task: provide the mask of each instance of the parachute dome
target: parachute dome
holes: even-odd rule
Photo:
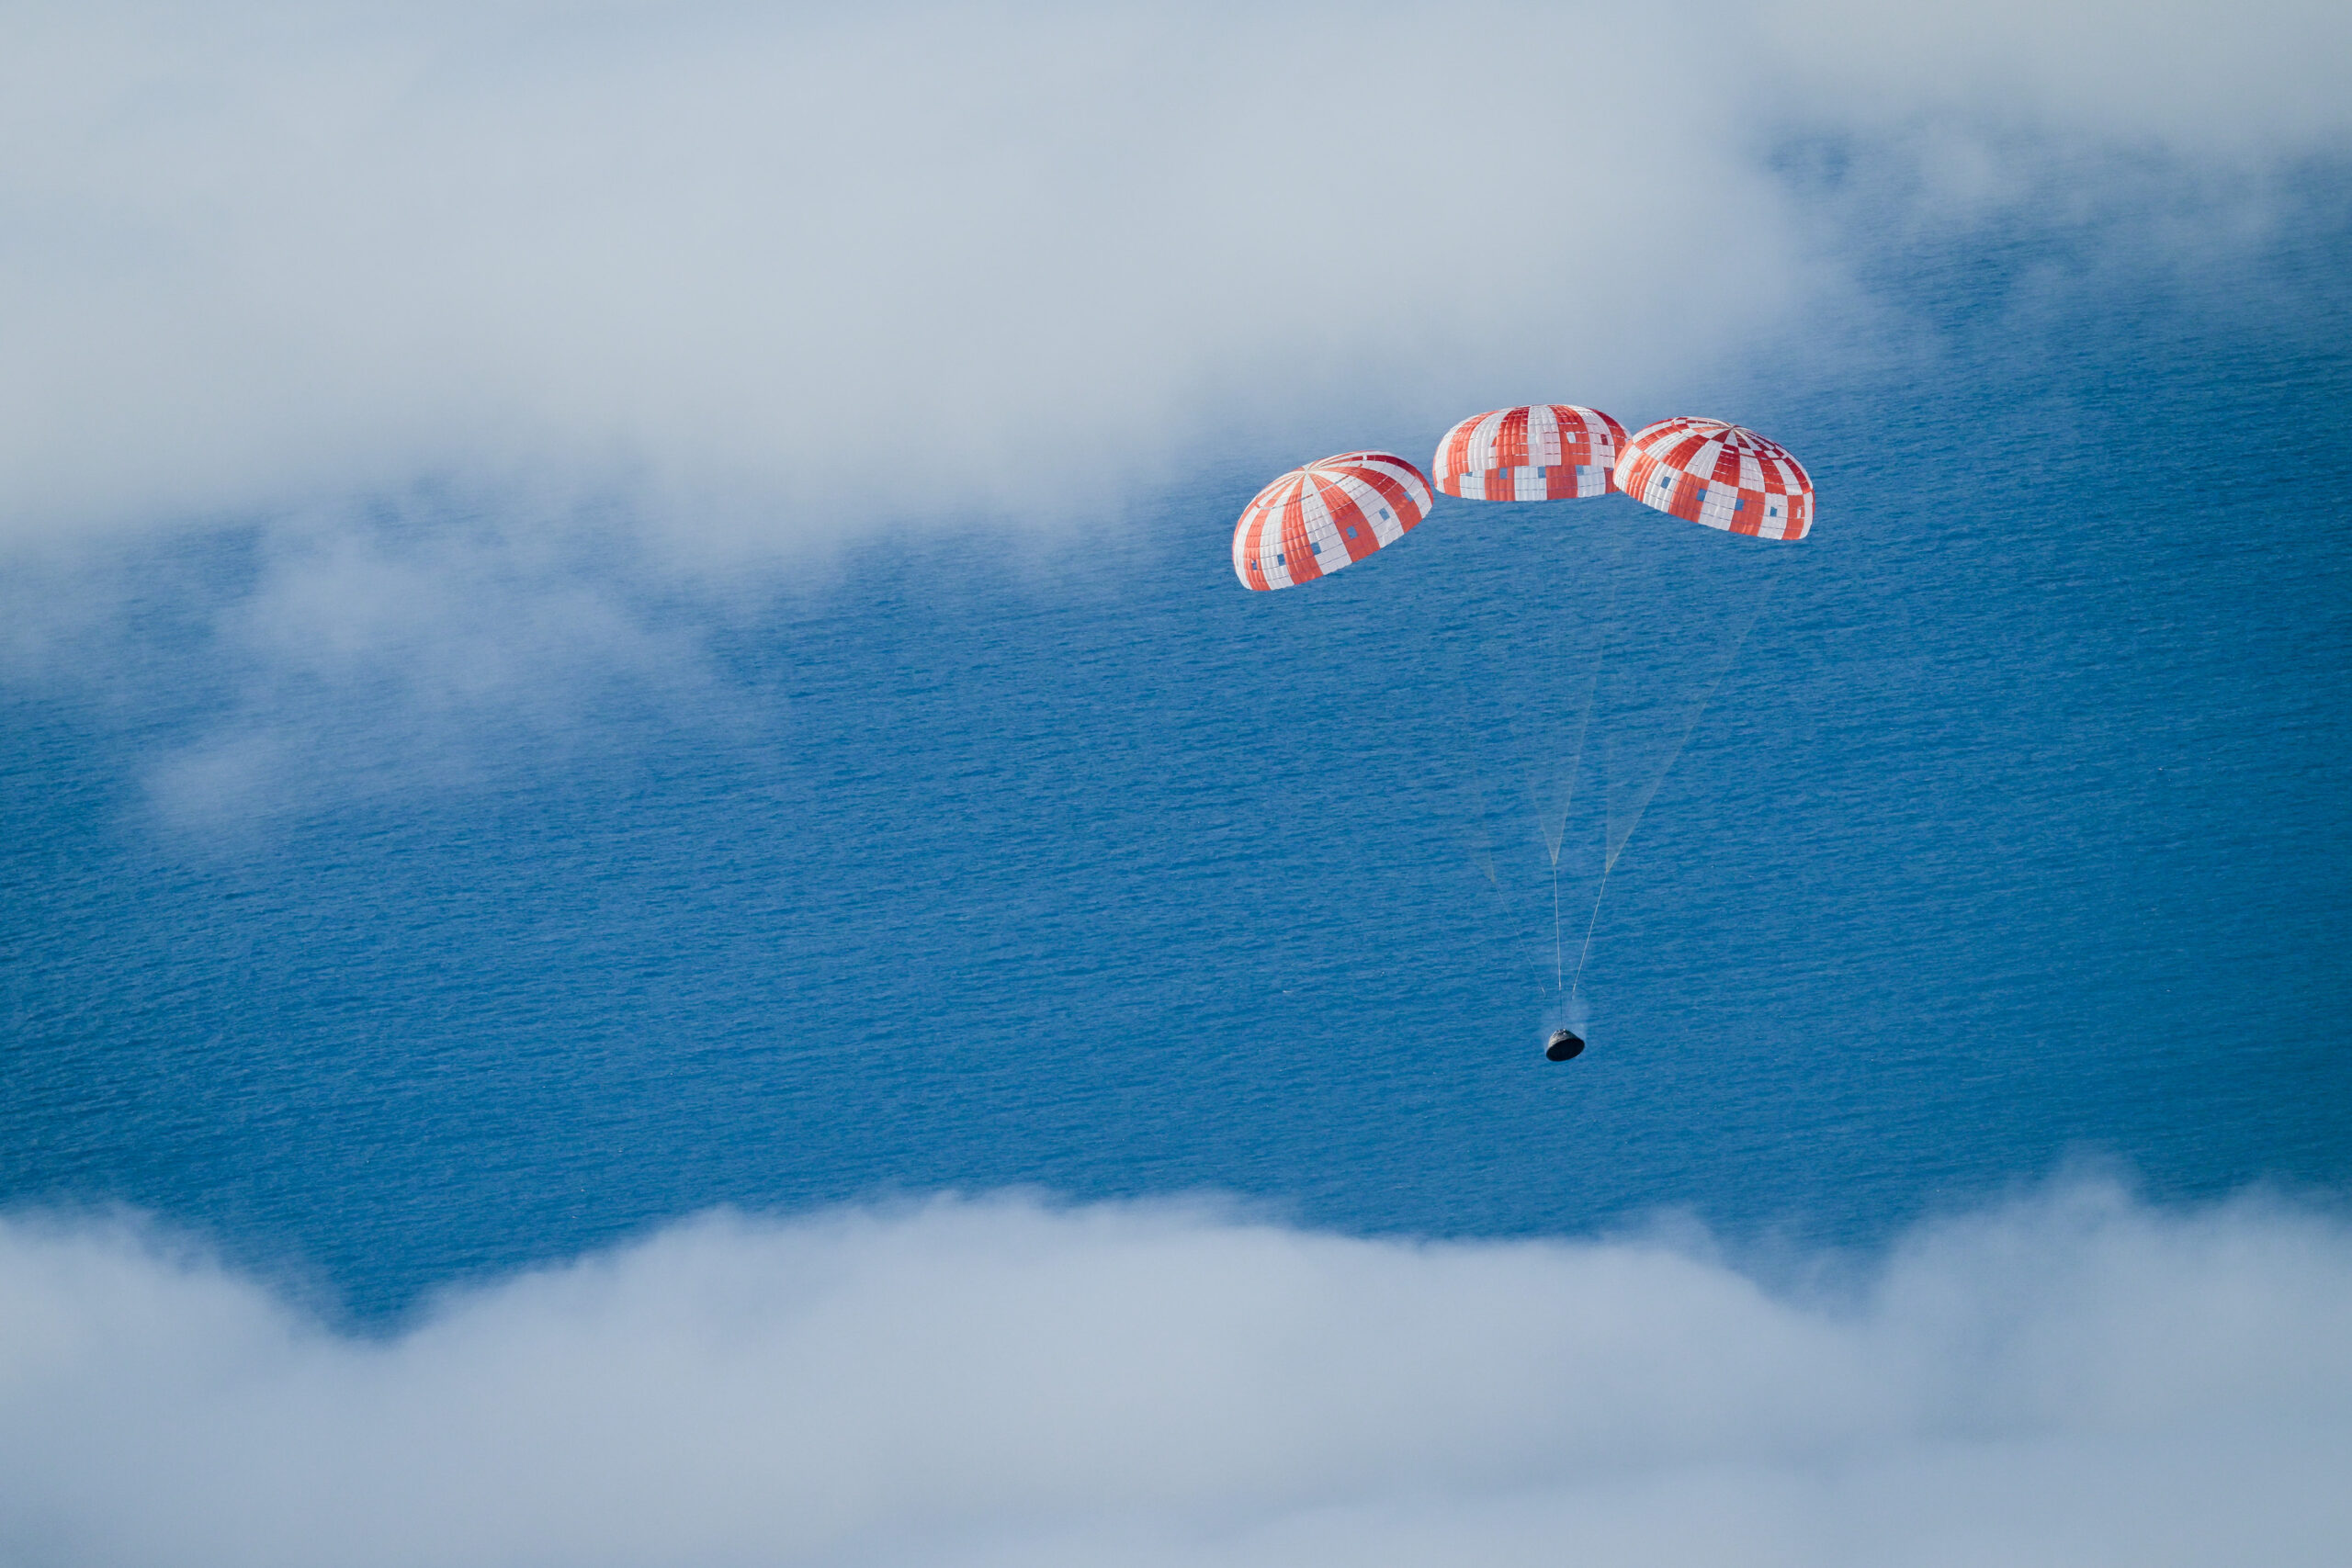
[[[1441,439],[1432,466],[1438,490],[1462,499],[1521,502],[1584,498],[1604,494],[1613,488],[1612,469],[1628,439],[1623,425],[1604,412],[1575,405],[1532,405],[1491,411],[1459,422]]]
[[[1625,519],[1634,529],[1507,526],[1485,558],[1511,566],[1510,581],[1457,573],[1485,601],[1450,614],[1445,650],[1475,659],[1493,681],[1464,683],[1462,727],[1476,774],[1498,771],[1480,761],[1482,715],[1502,732],[1500,776],[1468,781],[1473,861],[1525,934],[1550,925],[1549,964],[1527,949],[1543,977],[1574,1009],[1611,871],[1744,646],[1788,552],[1712,545]],[[1814,522],[1815,491],[1804,467],[1776,443],[1725,421],[1678,416],[1629,435],[1609,414],[1575,405],[1546,404],[1492,410],[1455,424],[1435,452],[1436,486],[1408,460],[1385,452],[1353,451],[1302,467],[1266,485],[1239,517],[1232,540],[1232,567],[1246,587],[1262,592],[1318,579],[1400,538],[1429,513],[1434,489],[1466,499],[1529,502],[1626,493],[1647,506],[1727,533],[1784,541],[1804,538]],[[1572,818],[1596,839],[1583,861],[1598,873],[1580,944],[1571,949],[1559,881]],[[1511,671],[1572,657],[1580,645],[1590,661],[1580,701],[1544,703]],[[1524,795],[1536,830],[1493,832],[1488,802]],[[1553,1027],[1544,1052],[1555,1063],[1580,1056],[1587,1043],[1570,1028]],[[1634,546],[1633,602],[1621,607],[1619,558]],[[1466,690],[1474,683],[1498,686],[1489,698]],[[1523,851],[1515,865],[1504,847],[1512,840]],[[1446,579],[1443,555],[1426,563]],[[1541,847],[1548,868],[1525,852]]]
[[[1814,491],[1807,472],[1786,449],[1750,430],[1717,420],[1682,416],[1650,424],[1631,437],[1615,465],[1615,488],[1657,510],[1717,529],[1771,539],[1794,540],[1805,537],[1814,519]]]
[[[1328,457],[1287,473],[1261,491],[1241,514],[1232,539],[1232,561],[1237,575],[1247,588],[1262,591],[1292,586],[1326,576],[1401,537],[1426,516],[1432,503],[1429,480],[1409,460],[1384,452],[1358,451]]]

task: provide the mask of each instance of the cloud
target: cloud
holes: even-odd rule
[[[539,761],[570,754],[616,716],[636,719],[638,738],[685,709],[705,728],[740,717],[741,694],[710,666],[701,639],[708,614],[681,620],[631,572],[628,539],[609,530],[552,528],[525,505],[484,518],[417,522],[398,510],[370,521],[338,513],[292,519],[254,536],[245,585],[224,602],[197,597],[206,667],[226,688],[192,735],[163,749],[147,768],[147,797],[166,823],[211,828],[363,795],[471,783],[513,763],[518,737]]]
[[[1720,285],[1675,314],[1678,344],[1734,329],[1744,310],[1777,307],[1795,262],[1774,205],[1727,156],[1689,163],[1679,177],[1704,207],[1633,229],[1597,221],[1603,171],[1671,129],[1672,114],[1548,28],[1511,51],[1478,45],[1476,78],[1431,78],[1416,67],[1436,18],[1393,14],[1341,28],[1316,10],[1263,16],[885,7],[859,20],[714,6],[559,12],[526,6],[474,14],[238,8],[200,20],[163,10],[54,14],[12,39],[7,202],[19,216],[5,283],[38,308],[0,421],[0,511],[17,525],[239,510],[439,472],[555,471],[590,484],[640,487],[703,536],[820,532],[846,517],[985,512],[1104,496],[1213,421],[1377,378],[1464,342],[1493,368],[1541,375],[1565,355],[1630,364],[1669,315],[1649,263],[1676,243],[1694,251],[1673,282]],[[1745,235],[1736,257],[1694,242],[1725,222]]]
[[[1692,1238],[1413,1244],[1313,1234],[1193,1205],[1057,1209],[1014,1197],[774,1221],[711,1214],[615,1251],[447,1296],[390,1338],[346,1337],[260,1284],[135,1226],[22,1216],[0,1228],[0,1551],[41,1564],[1054,1562],[2189,1563],[2334,1562],[2352,1518],[2339,1479],[2352,1458],[2352,1345],[2342,1333],[2352,1237],[2339,1221],[2255,1201],[2167,1212],[2081,1185],[1919,1231],[1874,1267],[1781,1267],[1771,1288]]]
[[[624,495],[690,561],[763,559],[908,518],[1099,514],[1216,437],[1282,456],[1350,443],[1388,420],[1442,425],[1461,408],[1539,394],[1649,406],[1851,302],[1838,262],[1766,158],[1796,131],[1881,138],[1928,121],[2146,144],[2181,154],[2291,152],[2343,136],[2341,9],[2259,4],[2227,17],[2069,3],[1922,17],[1824,2],[1630,17],[1613,7],[759,7],[733,5],[288,6],[248,0],[202,10],[138,4],[14,6],[0,28],[0,295],[11,301],[9,353],[0,358],[0,539],[27,543],[297,509],[431,479]],[[1937,164],[1973,171],[2000,142],[1978,137]]]
[[[1966,7],[1892,7],[1851,0],[1788,0],[1758,8],[1759,28],[1779,58],[1820,96],[1810,114],[1844,125],[1970,118],[1983,127],[2076,134],[2102,143],[2226,159],[2340,149],[2352,116],[2337,85],[2352,58],[2352,28],[2339,8],[2312,0],[2272,0],[2239,8],[2201,0],[2156,0],[2149,5],[2083,0],[2032,4],[2006,0]]]
[[[1641,17],[1602,6],[806,8],[726,4],[157,5],[100,0],[0,14],[0,680],[214,689],[138,763],[165,818],[225,820],[336,794],[469,776],[502,728],[569,745],[619,693],[675,692],[681,715],[728,705],[696,637],[782,583],[818,583],[844,547],[980,525],[1076,559],[1156,543],[1120,517],[1213,453],[1245,473],[1373,441],[1414,452],[1468,408],[1571,396],[1639,417],[1707,405],[1750,373],[1783,392],[1933,352],[1866,284],[1875,258],[2036,205],[2156,212],[2112,253],[2200,254],[2228,287],[2279,168],[2346,147],[2352,24],[2339,7],[2121,10],[2075,0],[1927,16],[1815,0]],[[159,550],[240,554],[245,572],[180,559],[164,573],[183,643],[150,647]]]

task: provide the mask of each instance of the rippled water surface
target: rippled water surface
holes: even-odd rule
[[[1590,909],[1594,860],[1752,604],[1757,551],[1610,499],[1562,512],[1447,502],[1403,544],[1303,592],[1245,594],[1225,559],[1230,522],[1264,472],[1233,464],[1154,498],[1099,551],[918,540],[853,555],[833,584],[757,613],[682,621],[704,684],[597,688],[560,720],[472,736],[463,776],[334,782],[227,826],[159,815],[155,772],[242,700],[212,615],[255,570],[247,535],[167,555],[87,648],[107,680],[27,675],[0,705],[6,1096],[0,1096],[0,1194],[147,1206],[251,1255],[312,1266],[361,1314],[392,1312],[437,1282],[554,1255],[715,1202],[782,1209],[897,1192],[1027,1184],[1078,1197],[1219,1189],[1342,1229],[1464,1234],[1578,1231],[1680,1205],[1728,1228],[1859,1243],[2087,1154],[2126,1163],[2160,1196],[2211,1192],[2256,1179],[2338,1187],[2352,1171],[2352,1069],[2336,1037],[2346,993],[2347,577],[2352,443],[2342,230],[2324,228],[2228,280],[2050,281],[2051,256],[1979,250],[1905,276],[1896,292],[1932,332],[1929,350],[1832,390],[1758,382],[1721,400],[1810,461],[1822,508],[1611,878],[1586,972],[1592,1049],[1565,1067],[1541,1061],[1552,906],[1526,787],[1576,737],[1596,657],[1604,675],[1563,847],[1565,924]],[[288,687],[287,723],[330,737],[376,710]],[[1419,457],[1436,432],[1366,431]]]

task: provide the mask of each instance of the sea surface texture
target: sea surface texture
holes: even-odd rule
[[[2352,288],[2342,201],[2322,190],[2283,231],[2205,274],[2050,231],[1889,253],[1875,285],[1905,347],[1792,380],[1744,375],[1622,420],[1712,412],[1758,427],[1808,462],[1821,498],[1814,537],[1781,547],[1702,532],[1619,498],[1529,507],[1445,500],[1400,544],[1302,591],[1244,592],[1226,552],[1240,505],[1296,454],[1218,450],[1122,517],[1037,534],[915,532],[850,548],[816,584],[724,602],[680,591],[659,675],[561,678],[527,722],[455,710],[426,725],[387,695],[268,674],[225,626],[271,564],[259,527],[147,551],[122,571],[112,613],[0,688],[0,1201],[137,1206],[258,1265],[306,1273],[354,1320],[391,1321],[435,1287],[581,1251],[715,1204],[780,1213],[896,1195],[1026,1188],[1062,1197],[1229,1192],[1304,1224],[1363,1234],[1581,1235],[1683,1209],[1732,1235],[1859,1247],[2086,1160],[2173,1200],[2261,1184],[2339,1191],[2352,1172],[2352,1061],[2342,1042],[2350,917]],[[378,525],[388,552],[464,537],[481,521],[424,497]],[[1592,1043],[1573,1064],[1542,1059],[1544,1030],[1573,1017]],[[1426,464],[1438,427],[1361,432]]]

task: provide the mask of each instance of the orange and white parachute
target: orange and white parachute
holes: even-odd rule
[[[1603,412],[1575,405],[1531,405],[1491,411],[1459,422],[1440,441],[1432,466],[1437,489],[1464,499],[1525,502],[1600,496],[1612,488],[1611,472],[1628,438],[1623,425]]]
[[[1427,515],[1432,501],[1427,477],[1407,459],[1385,452],[1359,451],[1334,456],[1297,468],[1267,485],[1244,509],[1232,537],[1234,571],[1246,587],[1261,591],[1288,587],[1326,576],[1403,536]]]
[[[1804,538],[1814,519],[1814,490],[1807,472],[1785,448],[1748,429],[1713,419],[1680,416],[1648,425],[1629,439],[1615,467],[1614,484],[1623,492],[1661,512],[1724,531],[1771,539],[1794,540]]]
[[[1513,872],[1504,836],[1488,833],[1487,792],[1474,787],[1474,858],[1507,907],[1551,925],[1552,964],[1537,966],[1560,996],[1545,1055],[1563,1061],[1584,1048],[1577,1029],[1556,1026],[1580,1018],[1579,988],[1610,874],[1758,621],[1777,570],[1791,555],[1724,546],[1679,551],[1644,527],[1660,562],[1724,567],[1728,576],[1685,582],[1646,572],[1661,637],[1639,631],[1644,616],[1626,615],[1628,653],[1610,656],[1622,668],[1653,647],[1670,671],[1663,684],[1602,677],[1618,604],[1614,568],[1595,559],[1611,607],[1601,618],[1577,618],[1555,584],[1537,584],[1547,612],[1493,641],[1502,657],[1547,661],[1578,642],[1592,648],[1590,675],[1581,705],[1523,705],[1516,692],[1499,694],[1510,771],[1521,773],[1537,832],[1516,837],[1524,849],[1543,848],[1550,873],[1526,854]],[[1437,490],[1466,500],[1530,502],[1601,496],[1616,489],[1650,507],[1729,533],[1781,540],[1804,539],[1814,522],[1814,488],[1803,466],[1778,444],[1727,422],[1678,416],[1629,435],[1611,415],[1574,405],[1543,404],[1491,411],[1459,423],[1442,440],[1433,461]],[[1232,559],[1237,577],[1250,590],[1280,589],[1322,577],[1400,538],[1430,511],[1432,484],[1406,459],[1366,450],[1324,459],[1281,477],[1252,499],[1233,533]],[[1590,734],[1600,733],[1599,803],[1588,789],[1583,808],[1599,830],[1597,880],[1576,964],[1569,968],[1559,876]],[[1502,530],[1567,548],[1590,546],[1606,530],[1543,528],[1521,517]],[[1729,599],[1727,621],[1713,607]]]

